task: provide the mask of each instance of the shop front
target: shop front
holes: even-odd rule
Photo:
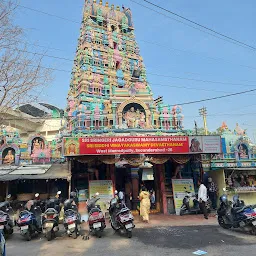
[[[197,188],[197,182],[202,176],[202,169],[200,163],[201,153],[206,152],[220,152],[220,137],[216,136],[199,137],[179,136],[122,136],[100,136],[76,138],[64,138],[64,153],[72,163],[72,190],[76,189],[85,196],[81,199],[81,203],[85,201],[85,197],[90,197],[92,189],[91,187],[92,181],[97,181],[103,184],[108,181],[109,187],[112,191],[112,197],[114,190],[124,191],[126,196],[126,203],[134,210],[138,209],[139,202],[138,197],[142,186],[145,186],[155,198],[152,203],[152,212],[175,213],[175,198],[184,196],[185,189],[176,194],[173,190],[173,180],[192,180],[193,187]],[[109,194],[106,188],[103,197],[106,198]],[[193,148],[195,141],[199,141],[199,146]]]
[[[250,139],[246,134],[245,130],[241,129],[237,124],[233,132],[229,129],[224,122],[221,128],[222,134],[222,153],[220,154],[212,155],[211,158],[206,159],[207,164],[204,165],[204,168],[209,170],[208,175],[211,176],[219,188],[219,197],[223,192],[223,188],[225,188],[229,197],[229,200],[232,200],[232,197],[236,194],[238,194],[240,198],[245,201],[245,204],[256,204],[256,153],[255,146]]]

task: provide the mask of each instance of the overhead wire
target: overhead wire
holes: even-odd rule
[[[225,95],[213,97],[199,100],[192,101],[181,103],[177,103],[173,105],[169,105],[169,106],[173,106],[180,105],[180,106],[184,105],[188,105],[198,103],[209,101],[215,100],[218,99],[225,98],[238,95],[249,93],[255,91],[256,91],[256,89],[252,89],[250,90],[249,90],[233,93]]]
[[[249,90],[220,96],[194,101],[182,103],[178,104],[181,105],[193,104],[195,103],[207,101],[217,99],[233,96],[251,92],[255,91],[256,89],[251,89],[253,90]],[[60,19],[78,24],[80,24],[81,23],[73,20],[72,20],[56,15],[52,14],[42,11],[25,6],[21,5],[18,5],[22,8],[28,9],[36,12],[44,14],[50,16],[55,17]],[[26,51],[24,51],[33,54],[41,55],[47,57],[59,59],[63,60],[74,61],[66,58],[43,54]],[[186,78],[186,80],[198,81],[205,82],[225,84],[234,85],[233,83],[227,83],[216,81],[212,81],[202,80],[198,79]],[[165,77],[162,75],[146,72],[149,74],[161,76]],[[146,6],[141,5],[149,9],[150,9],[157,12],[157,11]],[[176,77],[168,76],[177,79],[181,79],[181,77]],[[252,86],[254,85],[251,85],[238,84],[236,85]],[[137,4],[142,5],[133,0],[129,0],[136,3]],[[50,68],[50,67],[46,69],[49,69],[56,70],[58,69]],[[237,43],[242,44],[244,43],[237,41]],[[65,72],[67,71],[62,70],[57,70],[60,71]],[[250,47],[249,45],[243,44],[248,47]],[[161,13],[159,13],[165,16],[166,16],[165,14]],[[144,1],[147,2],[152,3],[148,1]],[[167,17],[171,18],[172,17],[168,16]],[[216,31],[212,31],[210,32],[214,32]],[[223,36],[222,34],[219,35]]]
[[[181,80],[185,80],[199,82],[209,83],[227,85],[233,85],[242,86],[255,87],[256,85],[251,84],[237,83],[227,82],[217,81],[207,80],[192,78],[188,78],[177,76],[168,75],[162,74],[152,73],[147,71],[147,74],[150,75],[164,77],[168,77]],[[52,58],[62,60],[73,62],[74,62],[74,60],[63,57],[56,56],[54,55],[50,55],[43,53],[32,52],[30,51],[19,49],[15,49],[18,51],[36,55],[43,56],[48,58]],[[67,72],[71,73],[70,71],[59,69],[49,67],[45,67],[46,69],[59,71],[63,72]],[[4,48],[11,49],[13,49],[14,48],[5,46]]]
[[[20,6],[22,8],[29,9],[27,10],[33,11],[46,15],[67,21],[78,24],[80,24],[82,23],[74,20],[72,20],[68,19],[64,17],[49,13],[50,12],[47,12],[32,8],[22,5],[17,5]],[[253,67],[245,65],[233,63],[232,61],[226,60],[222,58],[217,58],[206,56],[203,57],[215,60],[221,60],[237,65],[252,69],[256,69],[256,67]],[[198,53],[184,50],[172,48],[174,50],[191,53],[192,54],[200,54],[202,53]],[[133,0],[129,0],[131,1],[142,6],[154,11],[157,12],[157,11],[153,9],[138,3]],[[156,44],[155,42],[151,42],[144,40],[139,39],[139,41],[140,41],[151,44]],[[158,12],[159,13],[165,16],[166,16],[165,14]],[[168,16],[166,17],[170,18],[172,17]],[[161,47],[164,45],[157,44],[160,45]],[[178,19],[177,21],[179,21]],[[186,25],[188,25],[187,23]]]
[[[147,0],[142,0],[145,2],[157,8],[169,13],[186,21],[204,29],[211,32],[212,33],[217,34],[217,35],[227,39],[231,42],[236,42],[234,43],[239,44],[248,48],[255,51],[256,49],[256,47],[250,45],[239,40],[233,38],[217,31],[215,30],[200,24],[200,23],[193,21],[192,20],[185,17],[176,13],[151,2]],[[135,2],[134,0],[130,0],[130,1]]]

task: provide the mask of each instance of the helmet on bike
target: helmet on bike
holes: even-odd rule
[[[233,198],[233,202],[238,202],[239,200],[239,195],[234,195]]]
[[[227,195],[223,194],[225,195],[222,195],[220,198],[220,202],[225,203],[227,203],[228,200]]]
[[[70,194],[70,198],[76,198],[76,192],[71,192]]]

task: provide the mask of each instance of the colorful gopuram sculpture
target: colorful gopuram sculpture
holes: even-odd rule
[[[72,72],[72,76],[68,98],[68,106],[66,110],[67,121],[67,130],[72,134],[88,133],[92,130],[127,130],[132,129],[155,130],[159,129],[164,130],[182,130],[183,126],[182,124],[183,118],[181,107],[177,106],[171,107],[160,102],[154,101],[151,89],[147,80],[146,69],[141,56],[139,47],[135,39],[131,10],[122,6],[122,10],[118,7],[110,6],[107,1],[104,7],[102,1],[96,2],[96,0],[86,0],[77,51]]]

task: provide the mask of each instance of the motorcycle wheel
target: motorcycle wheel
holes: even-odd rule
[[[117,231],[117,227],[116,229],[112,223],[111,221],[111,226],[114,231]]]
[[[72,238],[75,239],[77,238],[78,234],[77,233],[77,229],[75,229],[75,230],[72,234]]]
[[[254,226],[253,225],[251,230],[250,231],[251,236],[252,235],[256,235],[256,227]]]
[[[101,230],[96,232],[98,233],[96,234],[98,238],[101,238],[102,236],[102,231]]]
[[[31,233],[29,231],[25,234],[25,238],[27,241],[31,241],[32,237],[31,238]]]
[[[225,229],[230,229],[231,227],[231,225],[227,224],[226,225],[222,217],[218,217],[218,222],[221,227]]]
[[[52,232],[50,231],[46,233],[46,238],[49,242],[52,238]]]
[[[132,238],[132,231],[127,231],[127,236],[128,238]]]
[[[6,241],[9,237],[9,234],[6,232],[4,232],[3,235]]]

